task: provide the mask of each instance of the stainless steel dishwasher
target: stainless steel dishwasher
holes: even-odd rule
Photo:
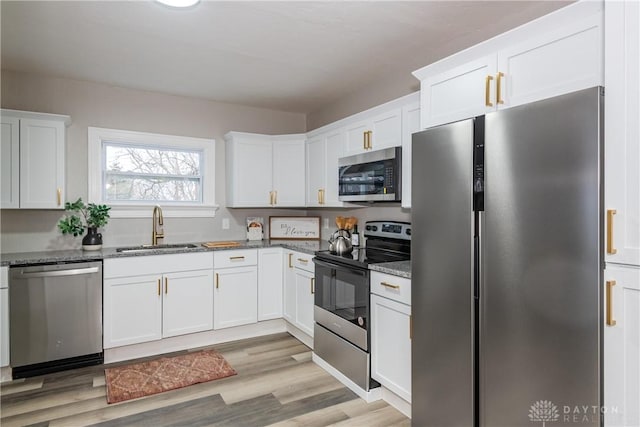
[[[61,370],[103,363],[102,330],[102,261],[96,262],[64,263],[11,267],[9,277],[10,345],[10,362],[13,378],[27,377]]]

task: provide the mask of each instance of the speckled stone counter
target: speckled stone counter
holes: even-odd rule
[[[393,262],[374,264],[369,265],[369,270],[377,271],[397,276],[406,278],[411,279],[411,265],[410,261],[397,261]]]
[[[153,250],[138,252],[117,252],[116,248],[104,248],[98,251],[68,250],[13,253],[0,253],[0,266],[64,262],[77,262],[99,260],[111,258],[141,256],[214,251],[240,249],[256,249],[270,247],[281,247],[302,252],[313,255],[317,250],[328,250],[328,243],[324,241],[273,240],[265,240],[261,241],[238,241],[240,246],[212,248],[206,248],[197,243],[195,248],[184,248]]]

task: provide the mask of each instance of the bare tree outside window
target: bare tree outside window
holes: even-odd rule
[[[188,202],[202,202],[202,151],[192,150],[182,150],[178,148],[148,148],[114,143],[104,142],[105,154],[105,186],[104,190],[105,200],[112,201]]]

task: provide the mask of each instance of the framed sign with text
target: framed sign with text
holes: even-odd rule
[[[304,240],[320,240],[320,216],[289,216],[283,217],[271,216],[269,219],[269,239]]]

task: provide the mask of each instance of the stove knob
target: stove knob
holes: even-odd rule
[[[409,228],[407,229],[406,230],[406,234],[410,236],[411,236],[411,229]]]
[[[371,231],[372,227],[370,225],[366,225],[365,230],[367,231]]]
[[[372,225],[371,230],[375,232],[376,230],[377,232],[378,228],[377,226],[373,226]]]

